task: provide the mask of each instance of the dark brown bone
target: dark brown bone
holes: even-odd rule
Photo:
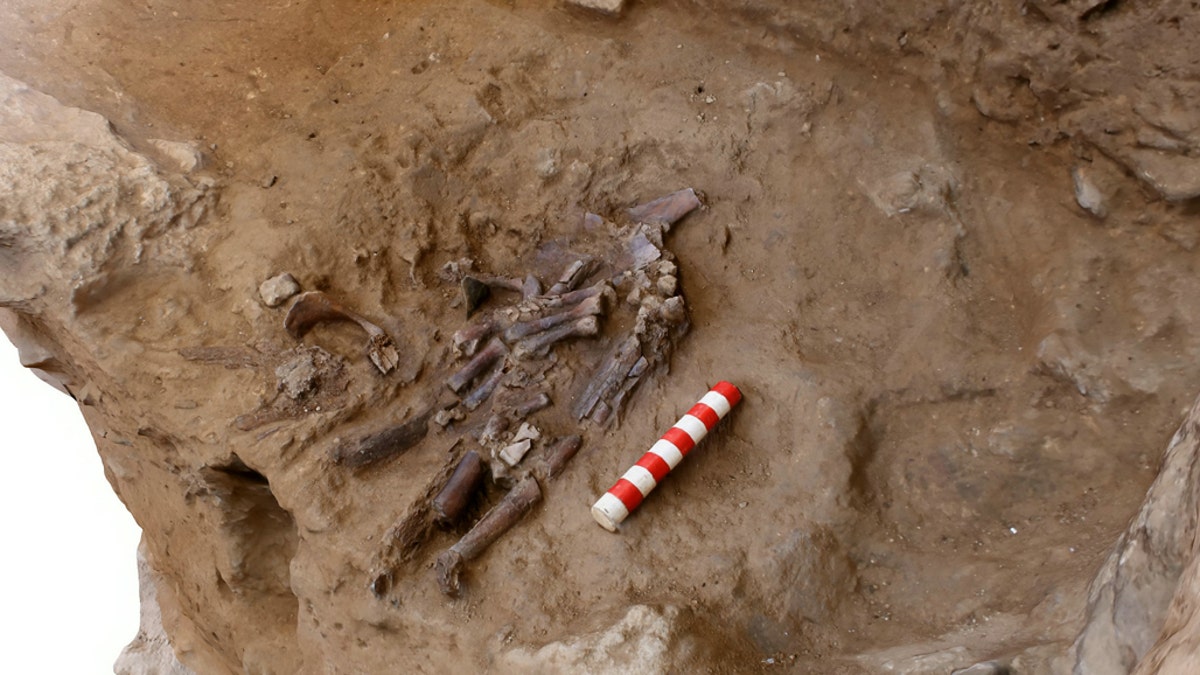
[[[472,411],[477,408],[493,394],[499,383],[505,374],[504,364],[500,363],[496,367],[482,382],[463,399],[463,404],[468,410]]]
[[[576,418],[581,419],[589,415],[601,399],[605,398],[620,385],[640,356],[640,343],[636,337],[631,336],[619,344],[605,358],[595,376],[588,382],[574,410]]]
[[[437,558],[435,567],[438,583],[443,593],[452,596],[458,595],[461,587],[460,576],[464,563],[476,558],[501,536],[515,525],[541,498],[541,490],[535,478],[527,476],[508,492],[503,499],[477,522],[466,535]]]
[[[400,454],[415,445],[424,438],[428,430],[428,421],[432,412],[425,412],[397,425],[376,433],[367,435],[358,439],[346,442],[336,447],[331,454],[333,461],[338,464],[357,469],[366,467]]]
[[[504,332],[504,338],[511,342],[549,329],[564,323],[588,316],[599,315],[604,313],[603,295],[594,295],[577,304],[568,310],[535,319],[514,324]]]
[[[601,295],[607,295],[612,287],[606,282],[602,282],[585,288],[573,291],[557,296],[544,296],[537,299],[537,303],[544,308],[550,308],[567,307],[576,304],[594,296]]]
[[[569,435],[558,440],[546,450],[545,454],[535,471],[540,479],[547,481],[552,479],[559,475],[570,460],[578,451],[582,443],[582,438],[578,435]]]
[[[551,404],[551,398],[544,392],[539,392],[538,394],[518,403],[513,407],[513,411],[517,419],[523,419],[531,414],[547,407]]]
[[[329,321],[345,321],[357,324],[368,334],[367,354],[373,364],[384,374],[391,372],[399,364],[399,355],[394,343],[384,330],[361,315],[345,307],[320,291],[309,291],[298,296],[285,318],[284,326],[288,333],[296,339],[301,339],[316,324]]]
[[[562,324],[556,327],[526,338],[517,343],[514,347],[514,355],[518,358],[524,358],[531,355],[536,356],[544,355],[556,343],[572,337],[586,337],[596,335],[599,331],[599,322],[595,316],[586,316],[569,323]]]
[[[453,333],[452,342],[455,350],[468,357],[474,355],[480,343],[494,333],[500,326],[495,316],[488,316],[469,325]]]
[[[447,381],[448,387],[458,395],[467,385],[497,360],[507,354],[508,348],[498,339],[494,338],[457,372],[452,375]]]
[[[635,222],[642,223],[664,223],[668,225],[675,223],[693,210],[702,205],[692,188],[687,188],[626,210],[629,218]]]
[[[432,507],[439,525],[443,527],[452,526],[464,513],[482,484],[484,476],[484,466],[480,455],[474,451],[468,451],[460,461],[444,487],[432,501]]]

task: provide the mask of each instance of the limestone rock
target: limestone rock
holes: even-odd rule
[[[193,671],[178,661],[162,624],[162,613],[157,598],[156,584],[165,582],[160,579],[156,581],[156,572],[152,570],[146,557],[144,540],[138,547],[137,562],[140,591],[141,613],[140,627],[137,635],[121,653],[114,666],[115,675],[195,675]]]
[[[1074,643],[1075,672],[1080,675],[1117,675],[1131,672],[1160,638],[1173,596],[1177,598],[1172,613],[1175,629],[1179,631],[1184,618],[1196,612],[1198,596],[1190,592],[1197,581],[1189,577],[1180,582],[1185,569],[1197,570],[1194,542],[1200,508],[1200,403],[1198,399],[1171,441],[1158,476],[1148,492],[1140,511],[1118,541],[1090,588],[1086,624]],[[1164,646],[1156,653],[1156,658],[1166,659],[1170,647]]]
[[[259,287],[259,293],[264,303],[269,307],[276,307],[282,304],[288,299],[299,293],[301,289],[300,285],[290,273],[284,273],[265,280]]]

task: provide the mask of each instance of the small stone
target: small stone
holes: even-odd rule
[[[284,273],[264,281],[259,288],[260,297],[267,307],[276,307],[300,292],[301,288],[299,284],[290,273]]]
[[[677,278],[672,275],[666,275],[659,278],[657,282],[657,288],[660,294],[665,297],[669,297],[675,295],[677,288]]]
[[[433,422],[439,426],[444,428],[453,422],[463,419],[465,415],[461,408],[457,407],[440,410],[433,416]]]
[[[521,461],[531,448],[532,442],[528,439],[526,439],[507,446],[500,451],[499,456],[508,466],[513,467]]]
[[[1083,167],[1077,167],[1072,170],[1076,200],[1079,206],[1099,218],[1104,218],[1108,211],[1104,196],[1100,189],[1092,179],[1089,170]]]
[[[275,185],[278,179],[276,175],[270,174],[265,176],[260,185],[264,189],[268,189]]]
[[[581,8],[612,16],[619,16],[623,10],[624,0],[568,0],[571,4]]]

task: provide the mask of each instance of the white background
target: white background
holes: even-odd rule
[[[74,400],[46,384],[20,365],[16,350],[0,332],[0,510],[6,530],[0,542],[0,628],[4,647],[0,662],[0,671],[11,673],[60,673],[74,675],[113,673],[113,664],[121,649],[137,634],[139,610],[136,553],[140,531],[105,479],[95,446]]]

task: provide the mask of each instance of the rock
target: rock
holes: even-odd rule
[[[1002,663],[995,661],[987,661],[975,664],[969,667],[952,671],[951,675],[1010,675],[1012,671],[1010,667]]]
[[[160,156],[160,162],[172,170],[185,174],[190,173],[200,167],[202,163],[202,156],[200,150],[192,143],[169,141],[161,139],[152,139],[148,142]]]
[[[1176,619],[1200,610],[1200,596],[1192,591],[1200,577],[1200,564],[1194,544],[1200,512],[1200,399],[1193,406],[1169,444],[1158,478],[1151,486],[1137,515],[1120,538],[1090,586],[1086,621],[1073,646],[1075,673],[1092,675],[1129,674],[1158,641],[1154,659],[1163,660],[1190,652],[1182,644],[1200,637],[1200,627],[1174,622],[1163,631],[1174,595],[1176,601],[1171,613]],[[1185,568],[1190,573],[1181,583]],[[1165,643],[1159,635],[1168,633]]]
[[[678,648],[678,628],[679,610],[673,607],[660,609],[644,605],[636,605],[629,608],[622,619],[604,630],[547,644],[539,648],[515,647],[500,654],[495,658],[498,672],[548,673],[577,672],[595,674],[646,673],[669,672],[673,663],[672,652]]]
[[[299,293],[301,289],[300,285],[290,273],[282,273],[263,282],[259,287],[259,294],[265,305],[269,307],[276,307],[282,304],[288,299]]]
[[[318,388],[320,371],[312,352],[306,350],[277,368],[275,373],[279,381],[278,389],[294,400],[300,400],[312,394]]]
[[[1105,197],[1091,177],[1090,171],[1086,167],[1078,166],[1072,170],[1076,200],[1080,207],[1091,213],[1095,216],[1102,219],[1107,216],[1108,210]]]
[[[568,2],[574,6],[608,15],[613,16],[619,16],[623,10],[624,4],[624,0],[568,0]]]
[[[137,564],[140,593],[140,624],[138,634],[122,651],[114,665],[115,675],[195,675],[193,671],[178,661],[163,626],[161,609],[158,603],[155,578],[156,574],[150,566],[146,556],[146,545],[143,538],[137,549]]]

